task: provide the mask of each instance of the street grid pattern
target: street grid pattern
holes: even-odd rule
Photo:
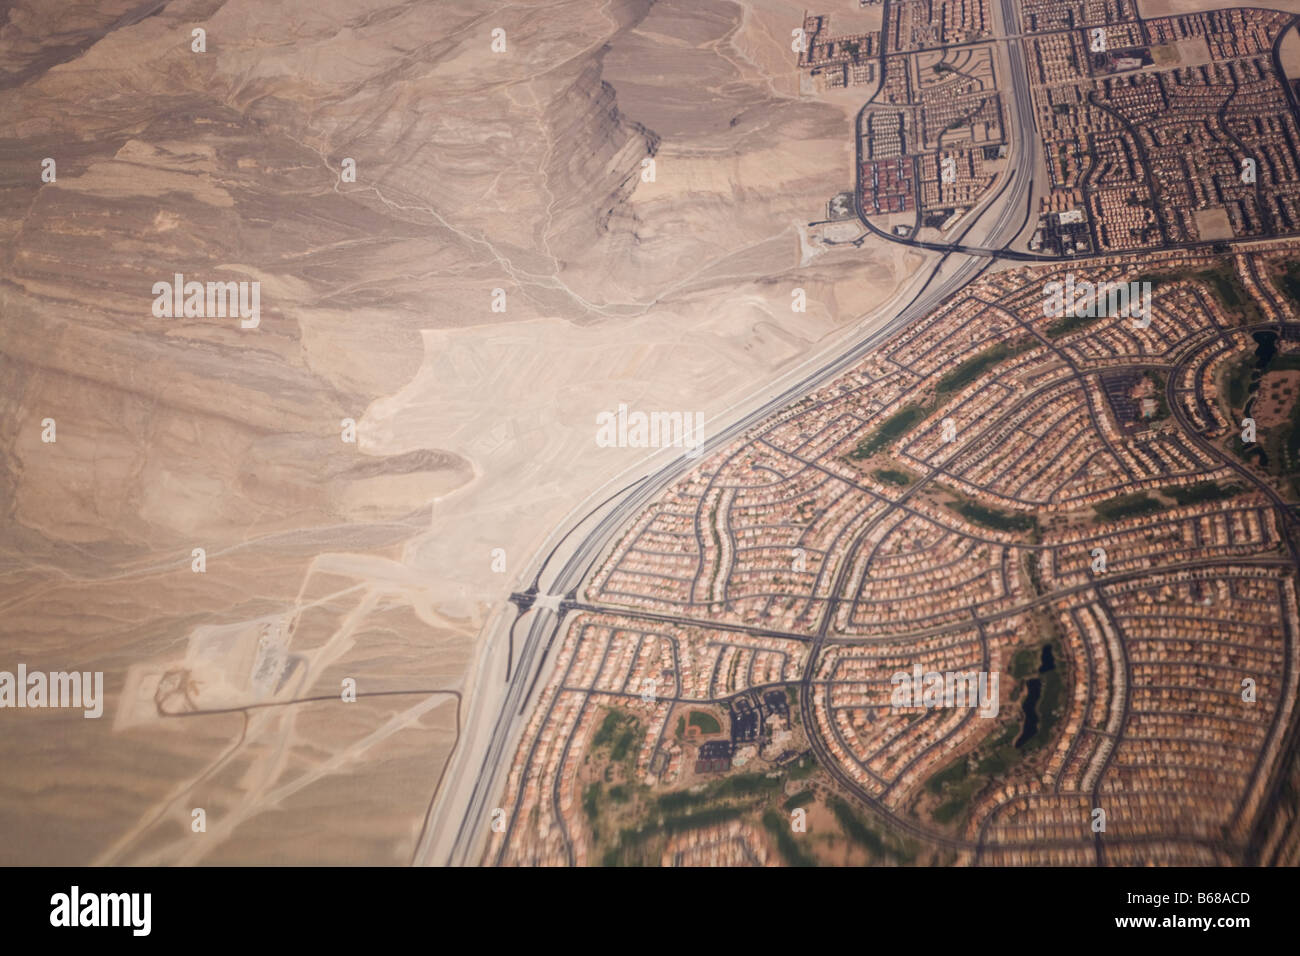
[[[897,336],[866,361],[703,462],[644,510],[591,578],[569,622],[554,677],[536,708],[508,785],[514,825],[492,843],[489,858],[508,863],[590,862],[584,823],[575,812],[576,770],[599,712],[615,705],[646,717],[636,771],[647,774],[678,702],[725,704],[741,691],[797,684],[807,743],[840,787],[909,833],[981,863],[1228,862],[1240,856],[1279,758],[1297,687],[1295,567],[1286,502],[1221,445],[1227,430],[1201,370],[1242,348],[1238,322],[1194,281],[1180,281],[1160,294],[1178,305],[1181,336],[1168,333],[1174,313],[1160,310],[1147,330],[1118,315],[1062,337],[1048,338],[1040,291],[1053,272],[1022,270],[982,279],[961,299]],[[969,709],[893,714],[888,677],[919,662],[925,670],[1001,669],[1024,639],[1035,607],[1055,619],[1074,678],[1061,733],[1044,764],[987,790],[961,830],[917,824],[902,814],[919,786],[987,731]],[[916,478],[904,491],[877,479],[849,453],[896,410],[928,394],[946,372],[997,344],[1028,335],[1032,346],[988,370],[914,425],[878,457],[906,467]],[[1107,404],[1086,341],[1106,341],[1105,367],[1157,370],[1166,376],[1171,419],[1161,425],[1128,431]],[[1240,484],[1231,499],[1108,521],[1079,515],[1123,492],[1213,481],[1229,476]],[[1047,525],[1040,538],[985,528],[946,506],[957,488],[981,503],[1036,514]],[[1107,574],[1091,573],[1087,556],[1098,545],[1115,557]],[[1089,830],[1089,810],[1107,806],[1110,822],[1102,840]],[[1238,691],[1245,676],[1258,681],[1259,702],[1245,706]],[[938,441],[939,420],[958,418],[957,441]],[[666,676],[652,702],[638,697],[643,679]],[[1238,257],[1254,283],[1264,282],[1253,259]]]

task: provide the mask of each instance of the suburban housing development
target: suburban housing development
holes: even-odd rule
[[[571,602],[553,675],[532,715],[508,776],[511,824],[489,843],[489,859],[506,863],[686,862],[706,852],[734,862],[779,862],[791,800],[826,818],[783,857],[1005,864],[1221,864],[1274,850],[1279,835],[1260,814],[1285,757],[1298,687],[1295,504],[1300,498],[1292,464],[1300,446],[1300,303],[1275,291],[1287,254],[1281,245],[1225,261],[1170,252],[1146,260],[1155,290],[1149,327],[1124,316],[1044,317],[1043,284],[1063,271],[1028,267],[990,275],[854,369],[708,458],[642,512]],[[1001,704],[992,718],[969,706],[895,706],[893,675],[916,669],[943,674],[1001,673]],[[1278,396],[1254,444],[1243,444],[1237,422],[1252,392]],[[1122,274],[1122,262],[1100,262],[1082,274],[1098,283]],[[1105,811],[1105,831],[1093,832],[1093,810]]]
[[[556,600],[553,662],[523,725],[497,800],[504,816],[484,841],[483,862],[501,865],[1220,865],[1300,862],[1295,793],[1300,563],[1300,273],[1296,91],[1283,66],[1283,42],[1298,43],[1295,15],[1253,8],[1142,18],[1131,0],[1024,0],[1018,32],[1004,29],[1016,5],[979,0],[888,0],[868,7],[874,28],[837,31],[835,13],[808,13],[797,63],[819,95],[861,93],[853,190],[830,201],[827,245],[884,241],[986,257],[979,276],[825,381],[715,447],[632,513],[575,586]],[[1018,187],[1019,240],[981,247],[974,224]],[[1039,157],[1032,186],[1014,176]],[[522,614],[533,608],[533,591],[515,595]]]

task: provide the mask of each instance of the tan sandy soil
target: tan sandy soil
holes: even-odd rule
[[[1207,240],[1232,238],[1232,229],[1226,209],[1221,206],[1194,211],[1194,218],[1201,238]]]

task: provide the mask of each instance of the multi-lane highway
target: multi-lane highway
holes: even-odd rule
[[[612,547],[621,531],[653,498],[701,459],[680,455],[669,462],[651,460],[646,470],[605,487],[566,519],[566,528],[552,536],[529,565],[532,574],[526,609],[516,620],[514,606],[502,608],[489,626],[473,686],[466,691],[467,706],[460,745],[434,809],[432,821],[413,858],[417,864],[478,864],[490,830],[494,808],[503,807],[509,820],[513,795],[504,793],[506,778],[529,711],[545,681],[565,612],[561,602],[573,596],[602,555]],[[703,452],[704,457],[831,378],[845,372],[901,328],[937,309],[991,264],[987,248],[1007,249],[1027,225],[1038,149],[1023,54],[1018,43],[1007,44],[1008,130],[1012,131],[1010,172],[994,199],[963,234],[983,234],[979,252],[950,246],[918,282],[919,289],[906,300],[866,317],[855,327],[866,330],[855,341],[809,359],[733,409],[730,425],[711,421]],[[1000,34],[1016,33],[1016,0],[1000,0],[993,19]],[[504,656],[514,644],[508,683]]]

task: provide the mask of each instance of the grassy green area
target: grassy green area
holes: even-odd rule
[[[817,771],[818,766],[811,754],[805,754],[785,768],[787,777],[792,780],[800,780],[805,779]],[[798,711],[792,711],[793,715]]]
[[[942,377],[936,385],[936,391],[941,395],[958,391],[988,370],[1008,358],[1026,351],[1033,346],[1032,340],[1025,340],[1017,343],[1000,342],[963,363]]]
[[[703,711],[691,710],[688,716],[688,726],[693,726],[699,728],[700,732],[705,735],[721,733],[721,725],[715,717],[707,712]]]
[[[941,801],[932,812],[933,819],[938,823],[945,824],[964,817],[969,810],[975,795],[984,788],[988,781],[987,777],[969,773],[967,761],[967,757],[963,755],[956,762],[934,776],[944,778],[937,785],[933,776],[925,786],[931,792],[941,796]]]
[[[633,778],[602,790],[600,783],[587,786],[582,793],[582,806],[592,829],[594,851],[606,866],[659,865],[669,836],[738,819],[760,822],[772,833],[785,860],[792,865],[817,865],[810,848],[816,843],[790,831],[791,812],[816,800],[813,786],[798,787],[798,792],[787,798],[783,792],[789,780],[813,774],[818,768],[811,756],[806,755],[774,775],[758,772],[717,779],[695,791],[685,790],[657,795]],[[604,746],[613,747],[623,725],[613,720],[606,729]],[[597,828],[603,821],[605,835],[603,842]],[[772,818],[781,825],[774,829],[771,825]]]
[[[999,530],[1015,532],[1037,530],[1037,521],[1035,516],[1005,512],[997,509],[989,508],[972,501],[960,500],[950,505],[951,508],[969,520],[981,525]]]
[[[1019,649],[1012,659],[1011,676],[1017,680],[1027,678],[1037,673],[1041,660],[1041,650],[1032,647]]]
[[[1224,308],[1231,312],[1238,311],[1253,303],[1252,297],[1248,294],[1230,263],[1223,263],[1211,269],[1195,273],[1194,278],[1206,283]]]
[[[848,804],[838,798],[831,798],[830,806],[841,828],[850,839],[862,846],[877,857],[883,856],[886,849],[881,838],[862,821]]]
[[[693,793],[687,790],[672,792],[660,795],[656,800],[656,804],[659,810],[665,812],[675,812],[689,807],[707,803],[711,799],[707,789],[699,793]]]
[[[1150,282],[1153,294],[1162,285],[1181,280],[1190,280],[1198,282],[1207,288],[1228,314],[1238,316],[1248,323],[1261,322],[1263,318],[1258,305],[1245,289],[1236,273],[1231,261],[1225,261],[1209,269],[1199,271],[1187,269],[1156,273],[1139,274],[1137,282]]]
[[[1222,485],[1214,481],[1208,481],[1188,486],[1173,486],[1162,488],[1160,493],[1172,498],[1180,505],[1187,505],[1220,500],[1232,497],[1240,493],[1244,490],[1242,486],[1235,484]]]
[[[1022,556],[1022,565],[1026,571],[1032,589],[1034,594],[1040,596],[1044,593],[1041,577],[1040,559],[1038,555],[1033,553],[1029,553]]]
[[[1050,339],[1054,339],[1064,336],[1102,320],[1105,316],[1069,315],[1061,318],[1049,325],[1045,331],[1045,335]]]
[[[859,460],[868,458],[887,447],[942,404],[947,397],[959,390],[1004,360],[1033,348],[1036,343],[1034,339],[1026,337],[1016,342],[1000,342],[962,363],[939,379],[936,385],[937,400],[933,408],[927,409],[916,403],[908,403],[879,425],[872,433],[865,437],[849,455],[850,459]]]
[[[879,480],[884,483],[902,487],[907,487],[913,482],[913,476],[907,472],[900,469],[888,468],[875,469],[872,474]]]
[[[610,759],[612,763],[620,763],[634,753],[634,746],[642,737],[642,729],[638,719],[624,712],[617,710],[611,710],[606,715],[592,740],[592,752],[608,746],[610,750]]]
[[[969,806],[969,796],[958,796],[945,802],[936,807],[932,814],[932,818],[938,823],[946,824],[963,815]]]
[[[1003,732],[993,739],[980,751],[983,755],[979,757],[976,767],[976,773],[989,777],[1001,777],[1019,760],[1019,754],[1013,745],[1019,734],[1019,729],[1015,723],[1009,723],[1004,726]]]
[[[1300,312],[1300,261],[1290,260],[1285,263],[1284,270],[1278,278],[1278,287],[1286,297],[1290,299],[1293,305]]]
[[[1251,353],[1233,361],[1228,370],[1226,377],[1227,397],[1231,408],[1235,411],[1242,410],[1248,398],[1250,385],[1256,361],[1254,354]]]
[[[1160,421],[1168,418],[1170,414],[1167,399],[1167,380],[1164,374],[1159,372],[1154,372],[1149,374],[1155,388],[1156,411],[1149,420],[1153,422]]]
[[[814,791],[810,789],[804,789],[795,794],[784,802],[783,807],[787,812],[791,811],[795,808],[811,802],[814,796]]]
[[[592,748],[596,749],[611,743],[620,723],[627,717],[622,711],[611,710],[606,715],[592,740]]]
[[[582,806],[591,828],[593,843],[599,842],[601,832],[599,827],[601,784],[597,782],[591,784],[584,789],[582,796]]]
[[[859,816],[852,806],[839,797],[832,796],[828,801],[828,805],[846,836],[852,841],[865,848],[877,859],[891,858],[902,863],[911,863],[915,858],[915,851],[906,845],[898,845],[894,839],[884,837]]]
[[[617,737],[611,750],[611,760],[616,763],[622,762],[632,751],[632,746],[636,742],[638,725],[634,722],[633,726],[624,728]]]
[[[855,450],[850,453],[850,457],[857,460],[865,459],[875,454],[903,435],[907,430],[925,417],[926,412],[919,404],[908,404],[888,418],[869,435],[860,442]]]
[[[987,776],[995,777],[1004,775],[1014,762],[1014,748],[1008,745],[997,750],[986,757],[982,758],[977,765],[977,773]]]
[[[1155,512],[1161,510],[1162,506],[1160,502],[1143,493],[1118,496],[1093,506],[1093,510],[1101,518],[1107,520],[1117,520]]]
[[[657,865],[667,836],[747,817],[765,809],[772,811],[787,777],[755,773],[718,780],[696,792],[678,791],[653,797],[647,788],[634,782],[609,787],[605,802],[599,783],[588,786],[583,793],[583,808],[592,825],[593,845],[600,841],[597,826],[602,812],[611,804],[625,805],[637,800],[630,818],[640,825],[619,830],[612,845],[604,848],[601,856],[604,865]],[[812,796],[811,790],[806,790],[791,800]],[[615,727],[610,733],[611,741],[618,734]]]
[[[931,793],[940,794],[946,785],[959,782],[965,779],[968,774],[968,763],[966,757],[962,756],[947,767],[933,775],[926,783],[926,787]]]
[[[714,548],[721,549],[721,543],[717,521],[717,506],[715,503],[710,510],[708,521],[708,526]],[[715,593],[717,577],[723,566],[723,562],[714,562],[706,593]]]
[[[659,810],[666,813],[675,812],[691,806],[704,805],[730,799],[750,798],[773,793],[782,786],[782,777],[770,777],[760,772],[727,777],[712,783],[699,792],[677,791],[661,795],[656,800]]]
[[[715,798],[725,799],[734,798],[748,798],[768,794],[779,790],[782,784],[781,776],[773,777],[760,773],[753,773],[729,777],[717,782],[713,791]]]

